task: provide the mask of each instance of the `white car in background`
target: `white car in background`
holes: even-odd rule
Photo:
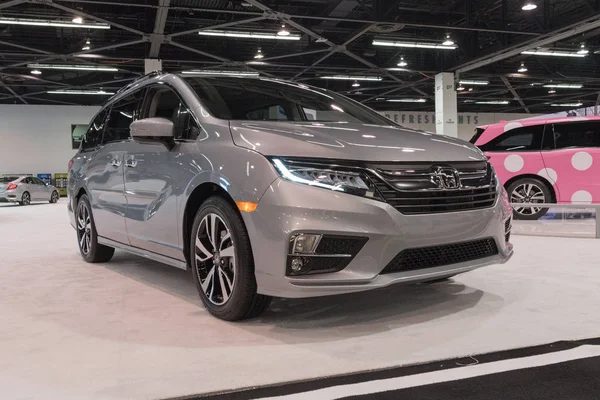
[[[5,202],[11,202],[18,203],[22,205],[28,205],[33,201],[48,201],[55,204],[59,198],[59,194],[57,188],[51,185],[45,183],[37,177],[29,176],[4,176],[0,178],[0,203]]]

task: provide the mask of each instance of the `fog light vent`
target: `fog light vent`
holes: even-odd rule
[[[286,276],[293,276],[337,272],[345,268],[359,252],[368,240],[369,238],[317,234],[311,233],[300,233],[291,237],[287,263]]]

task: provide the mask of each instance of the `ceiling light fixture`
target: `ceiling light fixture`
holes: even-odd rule
[[[528,1],[522,6],[522,10],[526,11],[530,11],[536,9],[537,7],[538,6],[534,3],[530,1]]]
[[[466,88],[461,85],[460,85],[455,89],[458,91],[464,91],[465,89]]]
[[[520,54],[527,55],[547,56],[564,57],[570,57],[581,58],[586,56],[586,54],[581,54],[577,52],[570,51],[550,50],[527,50],[529,51],[524,51]]]
[[[82,24],[83,22],[83,18],[79,16],[77,16],[72,19],[72,20],[73,23],[78,24]]]
[[[553,107],[579,107],[583,105],[583,103],[579,102],[575,103],[556,103],[550,105]]]
[[[522,61],[520,68],[518,70],[519,73],[524,73],[528,71],[528,70],[523,62]]]
[[[182,72],[182,74],[206,75],[214,75],[237,76],[244,76],[248,77],[252,76],[256,77],[259,76],[259,72],[245,71],[233,71],[211,70],[187,70]]]
[[[586,49],[585,44],[586,43],[582,43],[578,52],[577,50],[577,54],[583,55],[587,55],[589,52],[590,51]]]
[[[388,99],[387,102],[393,102],[412,103],[425,103],[427,100],[423,98],[413,99],[415,98],[404,98],[400,99]]]
[[[400,67],[406,67],[408,64],[405,60],[403,56],[402,56],[399,63],[397,65]]]
[[[61,94],[82,95],[112,95],[116,93],[112,92],[108,92],[103,90],[73,90],[65,89],[63,90],[55,90],[47,91],[47,93],[52,94]]]
[[[468,80],[461,80],[458,82],[462,85],[488,85],[489,81]]]
[[[554,89],[550,89],[549,91],[548,89],[548,94],[555,94],[557,91]]]
[[[84,46],[82,48],[83,51],[90,50],[91,46],[90,47],[91,43],[89,39],[87,39]]]
[[[261,32],[254,32],[232,31],[210,30],[205,30],[197,32],[198,34],[206,36],[232,37],[239,38],[262,39],[285,40],[300,40],[300,35],[294,35],[282,36],[277,34]]]
[[[114,67],[95,65],[70,65],[48,64],[28,64],[27,67],[33,69],[42,69],[65,70],[73,70],[94,71],[115,72],[119,70]]]
[[[36,69],[32,70],[29,72],[34,75],[40,75],[43,73],[40,70]]]
[[[343,80],[365,81],[381,81],[383,78],[379,76],[357,76],[337,75],[334,75],[330,76],[321,76],[321,79]]]
[[[443,43],[441,44],[444,46],[454,46],[455,44],[455,43],[451,38],[450,34],[447,34]]]
[[[581,84],[546,84],[542,86],[546,88],[559,88],[574,89],[578,89],[583,88],[583,85]]]
[[[510,103],[510,101],[506,100],[501,100],[497,101],[476,101],[475,104],[484,105],[506,105]]]
[[[391,71],[407,72],[411,71],[409,69],[396,67],[392,67],[390,68],[386,68],[386,70]]]
[[[468,89],[469,92],[472,92],[473,90],[472,86],[471,88]]]
[[[360,83],[358,81],[354,81],[354,84],[353,82],[352,87],[360,87]]]
[[[277,33],[278,36],[289,36],[290,34],[290,33],[286,28],[284,23],[283,25],[282,23],[281,28]]]
[[[446,45],[437,43],[421,42],[399,41],[379,40],[375,39],[377,40],[373,40],[372,44],[378,46],[387,46],[396,47],[413,48],[434,49],[449,50],[453,50],[459,48],[455,45]]]
[[[264,58],[264,54],[262,53],[261,48],[258,48],[256,55],[255,54],[254,59],[260,59]]]
[[[78,23],[66,21],[54,20],[31,19],[21,18],[8,18],[0,17],[0,24],[9,25],[41,26],[60,27],[80,28],[95,29],[109,29],[112,27],[108,24],[100,23]]]

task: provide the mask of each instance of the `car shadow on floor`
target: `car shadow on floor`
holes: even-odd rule
[[[350,294],[302,299],[285,299],[275,298],[267,311],[257,318],[236,324],[236,326],[258,333],[279,336],[278,333],[289,339],[302,341],[315,338],[324,330],[335,330],[337,339],[371,334],[408,325],[412,325],[443,318],[476,306],[485,295],[487,312],[492,311],[501,306],[503,300],[499,297],[465,285],[455,280],[431,284],[394,285],[386,288]],[[112,261],[102,265],[110,270],[175,296],[204,310],[196,290],[190,271],[183,271],[135,256],[118,252]],[[352,330],[342,329],[352,325]]]

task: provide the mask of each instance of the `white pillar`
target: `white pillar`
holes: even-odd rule
[[[162,60],[158,59],[146,59],[144,60],[145,70],[145,74],[148,74],[154,71],[161,71],[162,69]]]
[[[436,133],[454,137],[458,137],[458,123],[457,100],[457,95],[455,90],[454,77],[454,73],[440,73],[435,76],[435,102],[436,124]]]

